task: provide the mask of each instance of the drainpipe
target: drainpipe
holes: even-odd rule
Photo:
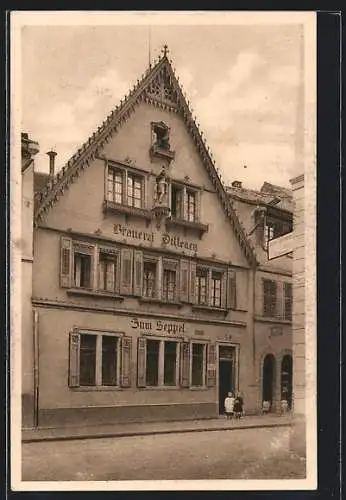
[[[39,421],[39,349],[38,326],[38,313],[35,309],[33,313],[34,315],[34,333],[33,337],[34,347],[34,378],[34,427],[38,427]]]

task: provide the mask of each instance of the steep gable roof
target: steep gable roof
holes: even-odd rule
[[[57,173],[55,177],[50,179],[43,190],[36,195],[36,208],[34,220],[36,226],[44,215],[58,200],[69,187],[100,152],[102,148],[130,117],[140,103],[144,102],[173,113],[179,114],[183,120],[188,131],[208,172],[210,178],[225,212],[229,218],[235,234],[250,264],[257,264],[254,247],[247,237],[245,230],[227,193],[210,151],[196,122],[192,115],[192,112],[169,60],[165,48],[163,57],[159,57],[157,63],[152,67],[150,66],[146,72],[120,103],[108,116],[104,122],[72,157],[64,167]]]

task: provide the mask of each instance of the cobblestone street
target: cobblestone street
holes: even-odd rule
[[[301,479],[305,477],[305,463],[288,452],[289,436],[289,428],[241,429],[234,431],[221,431],[163,435],[91,439],[75,441],[23,443],[23,481],[134,480],[183,480],[206,479]]]

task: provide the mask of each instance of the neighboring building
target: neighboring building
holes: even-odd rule
[[[151,68],[61,171],[54,175],[54,154],[50,155],[50,176],[36,178],[33,302],[36,318],[39,357],[35,368],[38,375],[38,425],[93,423],[117,421],[215,417],[223,408],[223,400],[229,390],[240,390],[244,393],[248,413],[257,411],[259,402],[259,372],[265,354],[272,353],[279,364],[291,347],[289,308],[282,306],[286,318],[272,318],[273,302],[271,291],[267,317],[254,318],[253,286],[257,261],[253,245],[249,240],[221,181],[207,147],[190,111],[165,52],[162,58]],[[276,284],[290,283],[291,270],[285,259],[280,271],[272,271],[273,265],[262,263],[255,277],[260,287],[260,277],[273,279]],[[265,350],[266,342],[270,342],[274,349]]]
[[[227,191],[237,214],[244,225],[249,238],[255,246],[258,265],[255,276],[254,313],[253,321],[254,335],[254,353],[256,360],[256,384],[259,406],[264,401],[270,401],[272,411],[279,410],[282,400],[287,400],[290,407],[292,406],[292,273],[292,252],[271,260],[268,257],[268,241],[292,231],[293,207],[292,192],[288,189],[282,188],[265,182],[259,191],[252,190],[243,188],[241,182],[234,181]]]
[[[21,133],[21,162],[22,184],[22,216],[21,221],[22,231],[21,248],[22,252],[21,265],[22,281],[21,285],[22,297],[22,391],[22,417],[24,426],[32,426],[34,422],[34,370],[33,372],[34,361],[33,320],[31,298],[32,300],[32,278],[33,256],[33,226],[34,204],[34,161],[33,157],[38,153],[39,149],[38,143],[28,138],[28,133]]]

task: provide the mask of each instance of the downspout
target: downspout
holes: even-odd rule
[[[39,349],[38,326],[38,314],[37,310],[33,310],[34,320],[34,330],[33,334],[34,352],[34,365],[33,369],[34,373],[34,427],[37,428],[39,423]]]

